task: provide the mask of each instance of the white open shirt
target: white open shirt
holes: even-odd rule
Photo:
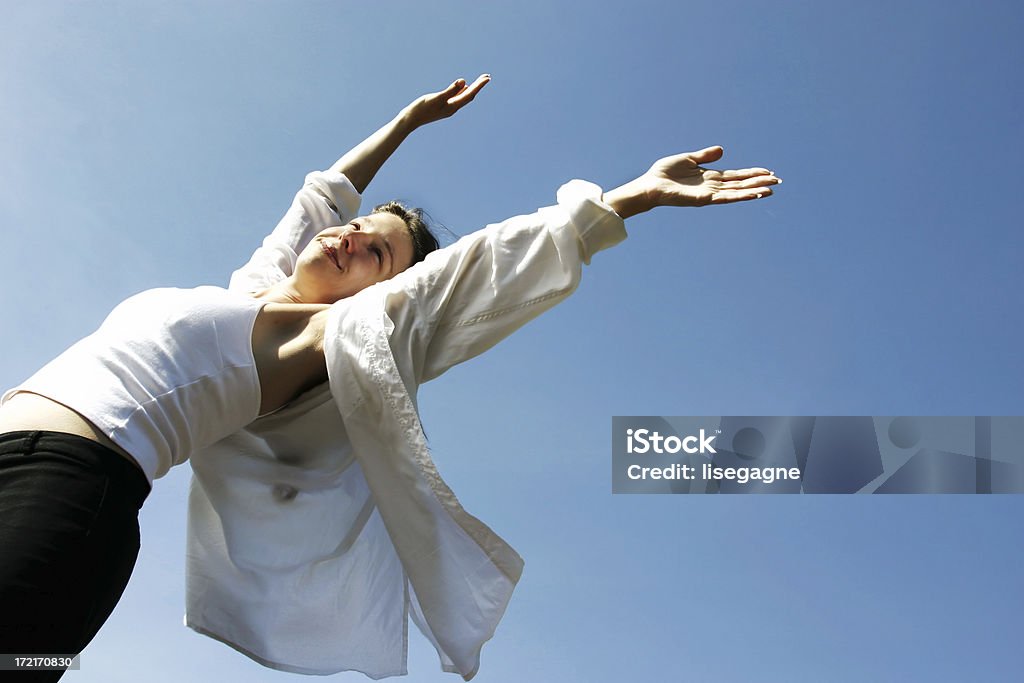
[[[626,238],[623,222],[601,199],[600,187],[574,180],[558,190],[558,205],[489,226],[429,255],[423,263],[331,306],[324,340],[329,382],[300,396],[289,405],[191,457],[194,474],[189,498],[186,625],[228,644],[268,667],[300,673],[325,674],[354,669],[374,678],[406,674],[409,616],[434,645],[444,668],[469,680],[478,670],[481,647],[494,633],[522,571],[523,560],[506,542],[462,508],[433,465],[414,402],[419,385],[483,351],[569,295],[579,283],[581,267],[593,254]],[[289,276],[302,248],[323,228],[347,223],[358,211],[360,196],[340,172],[310,173],[287,214],[246,265],[231,276],[230,290],[253,293]]]

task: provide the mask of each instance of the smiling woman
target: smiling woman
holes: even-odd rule
[[[594,185],[574,180],[559,191],[557,205],[486,227],[441,250],[422,233],[418,214],[393,203],[356,218],[360,192],[412,129],[456,113],[490,80],[485,75],[469,86],[460,78],[445,90],[419,98],[325,172],[310,173],[285,217],[225,288],[155,289],[123,301],[97,330],[5,395],[0,410],[0,604],[0,640],[9,652],[76,654],[86,646],[120,597],[139,551],[137,514],[154,480],[188,459],[196,475],[190,497],[186,623],[271,667],[307,673],[359,670],[375,678],[405,673],[406,622],[410,615],[439,651],[444,668],[470,678],[477,672],[481,645],[492,636],[523,568],[518,553],[460,506],[432,465],[414,401],[417,386],[485,350],[574,291],[591,256],[625,239],[623,219],[659,206],[722,204],[765,197],[779,180],[765,168],[715,172],[700,165],[721,158],[718,146],[661,159],[640,177],[604,194]]]
[[[422,96],[323,173],[313,174],[280,225],[253,257],[246,277],[235,278],[229,290],[205,286],[192,290],[160,289],[138,294],[118,306],[95,333],[83,339],[16,388],[4,393],[0,410],[0,543],[5,548],[0,565],[0,640],[6,653],[79,653],[110,614],[127,583],[139,549],[137,513],[156,479],[197,451],[244,427],[326,377],[321,345],[308,334],[310,317],[328,304],[406,269],[414,258],[413,236],[400,216],[385,212],[347,224],[340,214],[354,215],[360,193],[399,145],[416,128],[451,115],[470,102],[490,78],[483,76],[470,86],[460,78],[443,91]],[[57,680],[62,671],[35,673],[39,680]],[[307,231],[312,225],[322,233],[316,241]]]

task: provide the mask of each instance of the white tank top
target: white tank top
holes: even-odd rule
[[[254,321],[266,302],[216,287],[206,286],[193,289],[152,289],[128,298],[114,309],[96,332],[76,343],[19,386],[4,393],[3,402],[19,390],[37,393],[77,411],[136,459],[150,481],[163,476],[171,466],[184,462],[194,450],[210,445],[257,419],[262,396],[251,343]]]

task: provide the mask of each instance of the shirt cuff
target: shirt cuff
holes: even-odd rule
[[[347,222],[356,216],[361,203],[361,196],[347,177],[341,172],[334,170],[310,172],[305,179],[306,184],[311,185],[325,198],[343,222]]]
[[[627,237],[623,219],[608,205],[602,201],[602,189],[594,183],[576,179],[565,184],[557,191],[557,201],[569,214],[570,220],[577,233],[580,242],[583,262],[588,265],[593,255],[602,250],[616,245]]]

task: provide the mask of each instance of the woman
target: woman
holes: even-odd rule
[[[1,634],[9,652],[77,653],[108,616],[126,583],[138,550],[137,512],[153,480],[191,455],[196,476],[190,499],[188,623],[270,666],[315,674],[352,668],[376,676],[404,673],[404,622],[410,614],[438,649],[444,667],[470,678],[477,670],[480,646],[493,633],[523,564],[513,550],[460,507],[431,464],[415,410],[415,386],[481,351],[572,292],[590,255],[623,239],[622,220],[657,206],[719,204],[767,196],[778,179],[765,169],[717,172],[699,166],[722,156],[720,147],[663,159],[637,179],[603,195],[596,186],[576,182],[560,190],[559,205],[490,226],[408,268],[431,246],[398,206],[348,221],[364,187],[412,128],[457,112],[487,83],[483,76],[470,86],[458,80],[445,91],[421,98],[323,174],[312,174],[286,218],[232,281],[231,289],[154,290],[119,305],[97,334],[79,343],[18,389],[7,393],[0,420],[0,512],[5,550],[0,586],[7,610]]]

